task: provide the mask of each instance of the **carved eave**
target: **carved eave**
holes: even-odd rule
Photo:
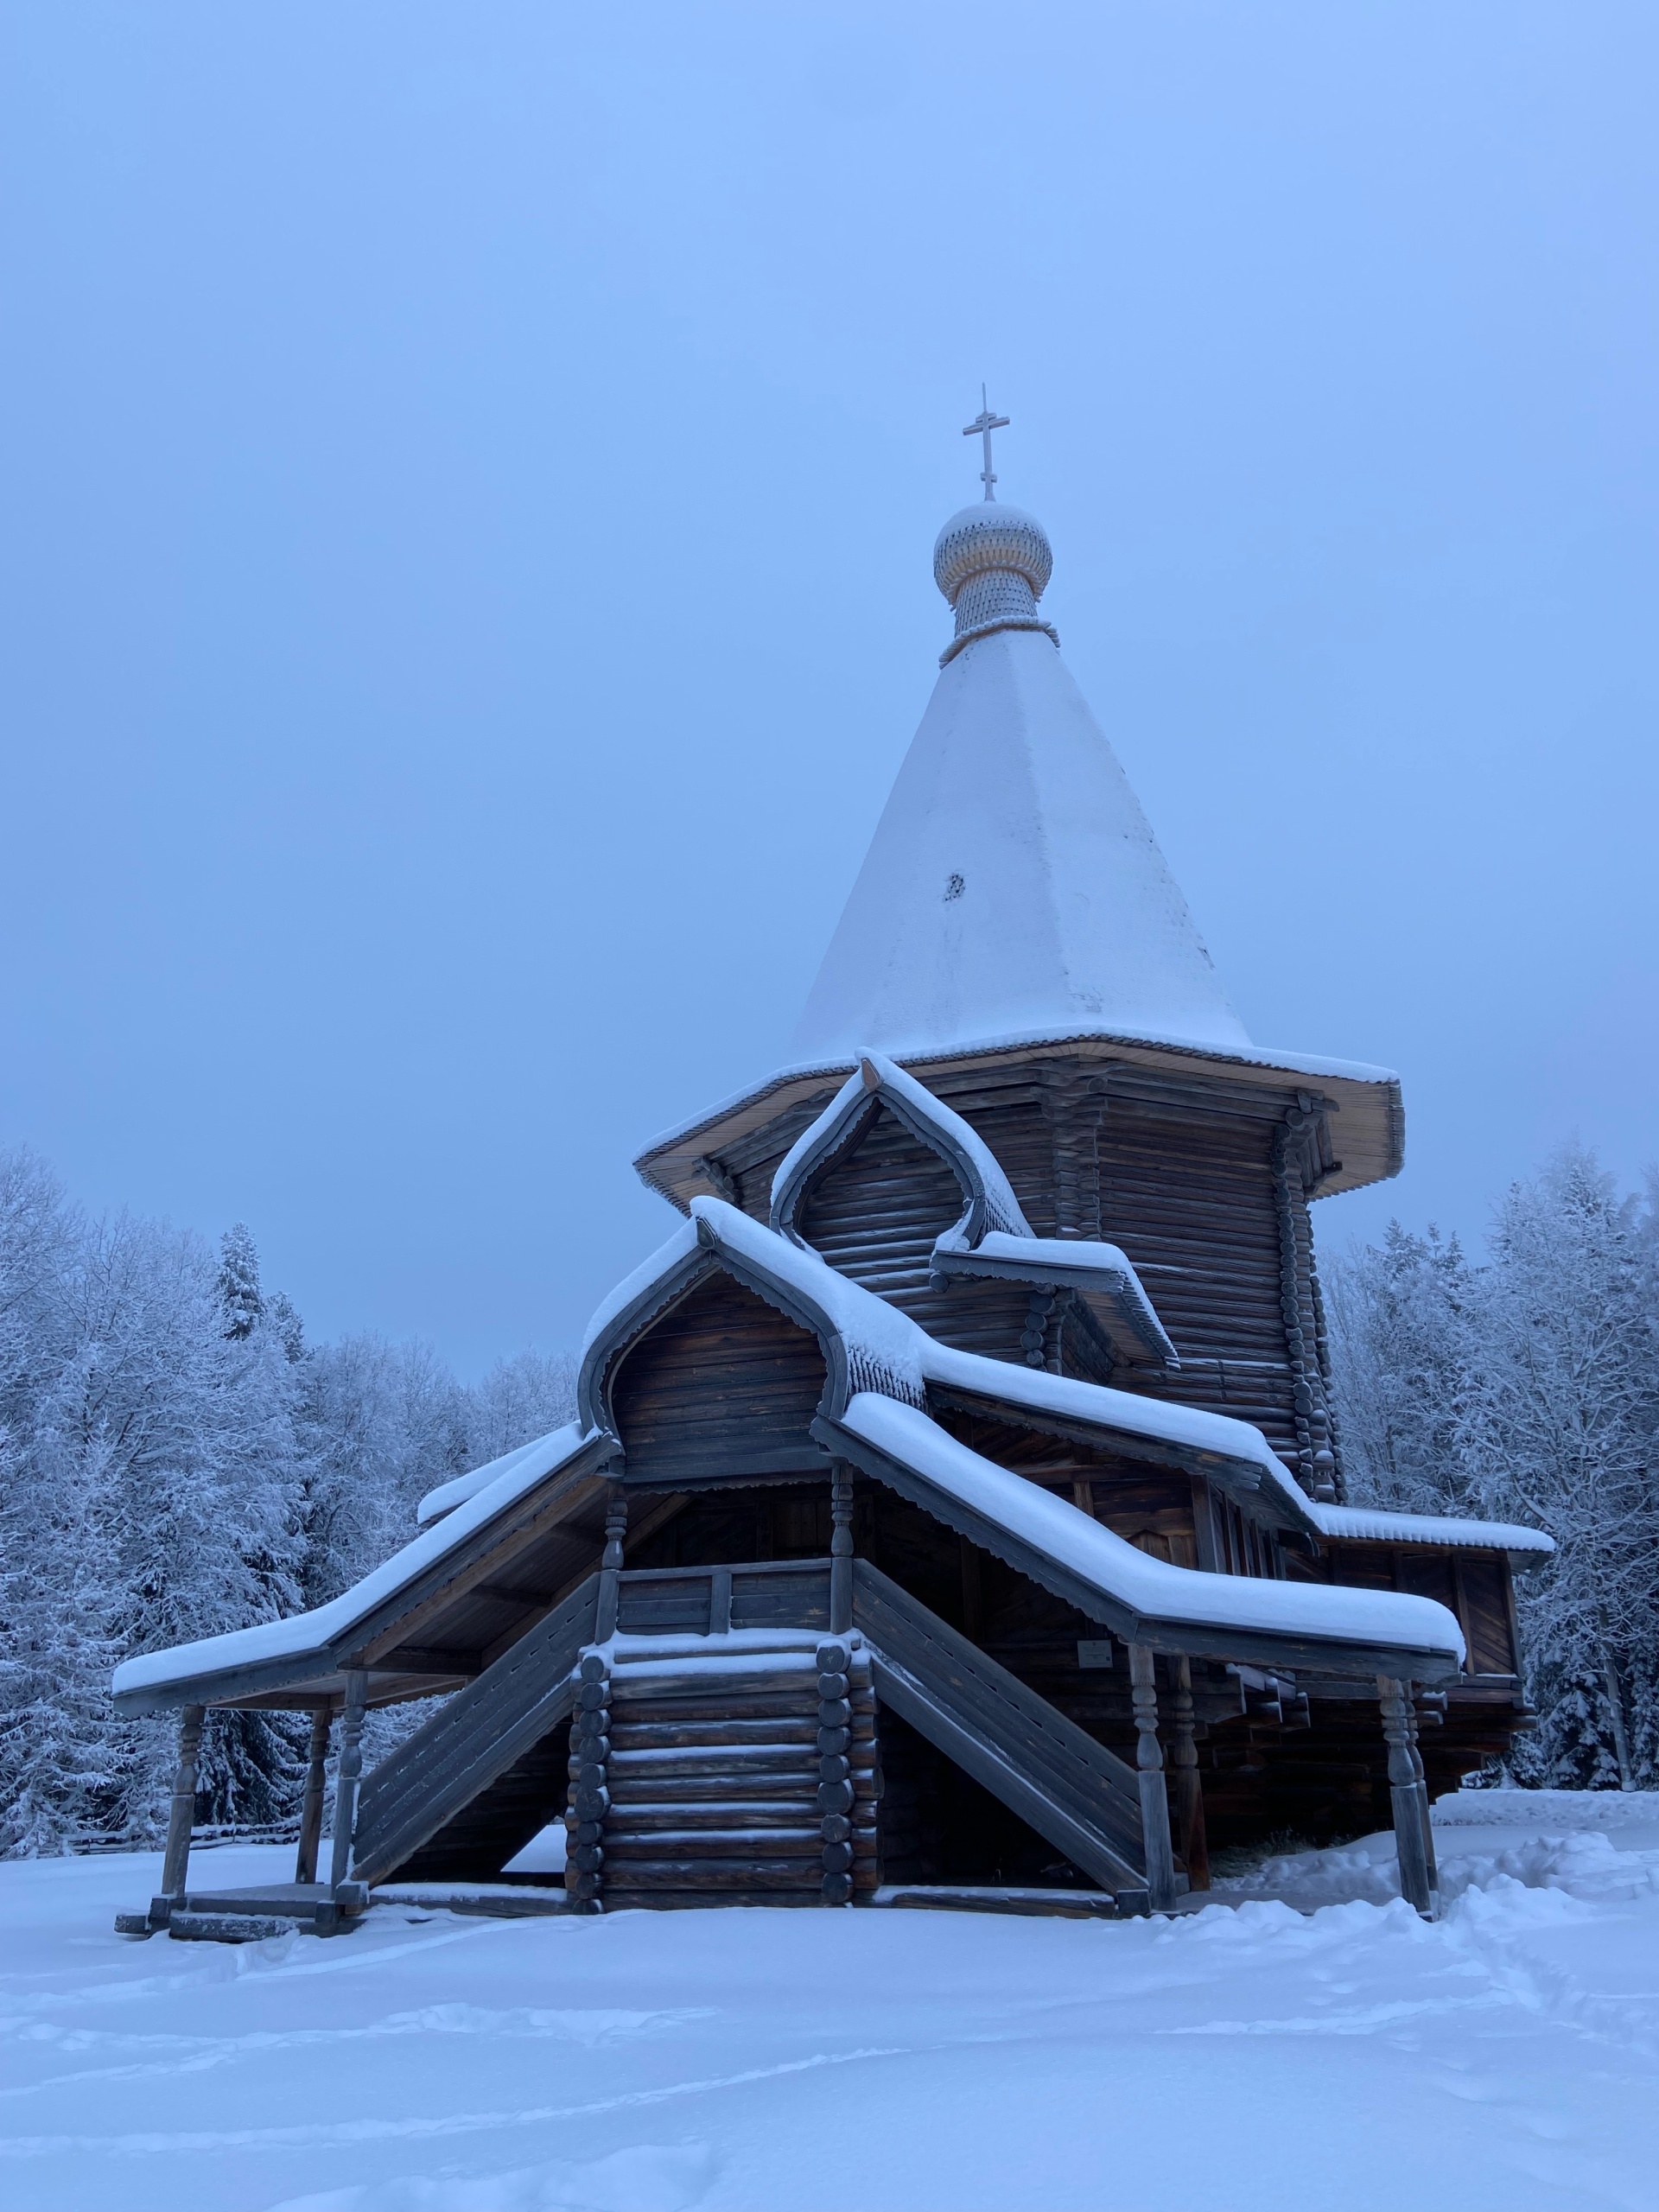
[[[1300,1093],[1318,1096],[1325,1113],[1338,1112],[1334,1154],[1318,1160],[1308,1196],[1326,1197],[1392,1178],[1404,1161],[1404,1116],[1399,1079],[1389,1071],[1116,1036],[1067,1031],[961,1047],[893,1055],[897,1065],[931,1088],[996,1065],[1065,1060],[1083,1068],[1137,1070],[1220,1094],[1261,1095],[1257,1111],[1281,1110]],[[684,1212],[697,1194],[727,1196],[713,1178],[730,1173],[727,1154],[779,1120],[823,1106],[828,1085],[842,1086],[858,1063],[850,1056],[785,1070],[645,1147],[633,1163],[642,1179]]]

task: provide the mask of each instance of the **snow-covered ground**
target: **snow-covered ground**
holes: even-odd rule
[[[0,1866],[1,2001],[7,2052],[0,2187],[11,2212],[1293,2212],[1336,2203],[1346,2212],[1573,2212],[1582,2206],[1653,2212],[1659,2183],[1659,1801],[1492,1794],[1453,1801],[1437,1827],[1450,1910],[1431,1928],[1389,1895],[1385,1841],[1281,1863],[1253,1879],[1319,1908],[1306,1916],[1234,1883],[1238,1904],[1173,1922],[1102,1923],[906,1911],[735,1911],[521,1922],[378,1909],[362,1931],[331,1942],[290,1936],[243,1948],[117,1939],[111,1916],[143,1902],[158,1874],[154,1858],[60,1860]],[[283,1851],[222,1850],[198,1867],[218,1882],[282,1878]]]

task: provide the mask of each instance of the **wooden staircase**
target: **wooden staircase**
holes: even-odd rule
[[[573,1670],[594,1630],[599,1577],[593,1574],[530,1632],[465,1688],[442,1704],[432,1719],[365,1779],[359,1796],[353,1841],[353,1874],[360,1883],[381,1884],[396,1873],[407,1878],[470,1878],[495,1872],[553,1817],[560,1793],[565,1723],[575,1700]]]
[[[878,1886],[875,1805],[880,1786],[871,1656],[854,1641],[785,1629],[707,1636],[625,1636],[582,1656],[580,1706],[571,1742],[567,1891],[588,1910],[721,1904],[810,1904],[846,1902]]]
[[[887,1707],[1127,1908],[1145,1910],[1147,1878],[1137,1774],[863,1559],[851,1563],[853,1629],[828,1633],[828,1561],[619,1573],[620,1630],[598,1643],[600,1576],[592,1576],[365,1779],[359,1804],[353,1869],[357,1882],[491,1878],[567,1799],[567,1897],[579,1910],[718,1904],[839,1904],[873,1896],[879,1886],[880,1708]]]
[[[1137,1772],[863,1559],[853,1564],[854,1618],[870,1649],[873,1683],[877,1697],[1128,1910],[1144,1910],[1147,1875],[1141,1798]]]

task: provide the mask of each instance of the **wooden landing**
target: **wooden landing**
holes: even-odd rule
[[[1134,1893],[1140,1904],[1101,1891],[918,1885],[882,1886],[868,1901],[874,1907],[996,1913],[1032,1916],[1054,1916],[1090,1919],[1116,1919],[1145,1915],[1144,1892]]]
[[[299,1920],[314,1919],[321,1904],[333,1900],[333,1892],[327,1884],[289,1883],[250,1886],[224,1891],[188,1890],[181,1909],[194,1913],[276,1916]]]
[[[1139,1890],[1108,1893],[1095,1891],[952,1885],[904,1885],[882,1886],[868,1901],[870,1905],[892,1908],[988,1912],[1025,1916],[1097,1919],[1122,1919],[1151,1916],[1146,1891]],[[1238,1901],[1196,1891],[1179,1895],[1167,1912],[1179,1916],[1192,1914],[1212,1904],[1231,1904]]]

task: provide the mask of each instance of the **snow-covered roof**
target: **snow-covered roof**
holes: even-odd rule
[[[1048,1239],[990,1232],[972,1248],[952,1230],[936,1240],[932,1266],[939,1274],[995,1276],[1077,1287],[1105,1303],[1107,1325],[1116,1344],[1131,1359],[1178,1368],[1179,1357],[1131,1262],[1118,1247],[1095,1240]]]
[[[1068,1378],[943,1345],[899,1309],[838,1272],[810,1249],[798,1245],[720,1199],[699,1195],[691,1203],[691,1219],[607,1300],[585,1339],[578,1396],[590,1421],[600,1418],[599,1373],[673,1284],[699,1247],[719,1253],[759,1282],[771,1284],[828,1326],[845,1346],[850,1389],[870,1387],[862,1378],[882,1377],[876,1388],[896,1399],[920,1405],[929,1380],[1016,1406],[1048,1410],[1119,1438],[1135,1437],[1247,1465],[1304,1507],[1306,1502],[1258,1430],[1230,1417]]]
[[[1308,1503],[1260,1431],[1246,1422],[1213,1412],[961,1351],[927,1337],[921,1363],[928,1380],[973,1395],[996,1399],[1038,1414],[1046,1413],[1120,1437],[1131,1436],[1249,1468],[1300,1520]]]
[[[911,1070],[975,1068],[987,1057],[1074,1057],[1103,1067],[1122,1065],[1191,1074],[1224,1073],[1263,1088],[1313,1085],[1340,1112],[1341,1165],[1320,1183],[1319,1197],[1357,1188],[1398,1173],[1403,1160],[1403,1118],[1397,1072],[1382,1066],[1274,1047],[1229,1047],[1098,1021],[1075,1020],[1046,1026],[1026,1026],[964,1045],[924,1047],[894,1055]],[[799,1058],[661,1132],[635,1154],[633,1165],[644,1181],[683,1207],[700,1181],[703,1157],[749,1137],[773,1119],[833,1084],[838,1087],[856,1065],[857,1052],[851,1049]]]
[[[868,1389],[921,1408],[928,1383],[1096,1431],[1103,1442],[1132,1451],[1135,1440],[1185,1455],[1201,1466],[1219,1463],[1245,1476],[1279,1520],[1312,1534],[1402,1542],[1452,1541],[1416,1532],[1440,1525],[1460,1532],[1456,1541],[1471,1548],[1512,1550],[1550,1545],[1539,1533],[1475,1522],[1427,1522],[1410,1516],[1318,1505],[1305,1495],[1259,1428],[1233,1417],[974,1353],[940,1343],[902,1311],[833,1268],[817,1252],[792,1242],[719,1198],[700,1196],[692,1201],[691,1218],[605,1303],[587,1336],[579,1395],[589,1420],[600,1419],[599,1372],[699,1249],[722,1255],[753,1281],[785,1292],[799,1312],[833,1332],[846,1351],[848,1395]]]
[[[422,1529],[430,1525],[498,1480],[522,1468],[529,1459],[547,1459],[547,1467],[556,1465],[569,1432],[563,1427],[434,1488],[421,1498],[416,1508],[416,1522]]]
[[[431,1567],[550,1478],[559,1474],[594,1440],[594,1433],[573,1423],[495,1464],[504,1471],[340,1597],[315,1610],[131,1658],[116,1670],[112,1685],[116,1696],[181,1683],[285,1658],[324,1660],[356,1627]]]
[[[1516,1554],[1548,1552],[1551,1541],[1533,1529],[1319,1506],[1305,1497],[1259,1431],[1232,1418],[960,1351],[938,1342],[901,1311],[831,1268],[819,1256],[717,1198],[697,1198],[690,1220],[604,1301],[588,1332],[578,1390],[585,1417],[428,1495],[422,1511],[443,1516],[343,1596],[312,1611],[142,1656],[117,1669],[117,1699],[205,1681],[281,1661],[292,1661],[291,1681],[311,1662],[326,1667],[369,1617],[416,1585],[447,1556],[588,1452],[596,1465],[616,1443],[599,1418],[603,1373],[616,1351],[709,1256],[828,1337],[835,1352],[826,1413],[844,1425],[856,1404],[860,1433],[887,1449],[896,1437],[923,1455],[932,1478],[969,1485],[952,1495],[996,1499],[1004,1524],[1033,1543],[1043,1530],[1093,1547],[1086,1560],[1113,1562],[1113,1592],[1123,1592],[1122,1551],[1168,1592],[1199,1582],[1261,1593],[1236,1602],[1244,1607],[1280,1605],[1268,1593],[1290,1590],[1315,1610],[1326,1600],[1351,1600],[1350,1622],[1367,1618],[1363,1606],[1427,1606],[1427,1599],[1201,1575],[1148,1560],[1034,1484],[956,1444],[925,1412],[928,1383],[1096,1430],[1104,1440],[1141,1440],[1246,1470],[1286,1518],[1333,1539],[1461,1543]],[[1220,1613],[1170,1614],[1222,1624]]]
[[[772,1186],[772,1226],[792,1236],[794,1214],[802,1191],[817,1164],[839,1148],[877,1100],[883,1101],[923,1143],[948,1160],[963,1189],[964,1212],[954,1232],[972,1243],[988,1230],[1029,1238],[1032,1233],[1000,1161],[971,1126],[918,1080],[879,1052],[860,1054],[858,1069],[799,1138],[777,1169]]]
[[[1065,1575],[1062,1594],[1093,1592],[1105,1605],[1137,1617],[1129,1640],[1159,1641],[1154,1624],[1164,1623],[1211,1631],[1222,1649],[1236,1637],[1265,1636],[1331,1646],[1372,1645],[1460,1663],[1465,1647],[1455,1616],[1433,1600],[1393,1592],[1198,1572],[1151,1558],[1065,1500],[982,1457],[949,1435],[923,1411],[879,1396],[861,1394],[840,1414],[839,1427],[918,1476],[939,1502],[947,1520],[952,1501],[979,1522],[991,1524]]]
[[[691,1203],[691,1218],[604,1301],[584,1338],[577,1382],[578,1407],[594,1424],[604,1418],[606,1378],[616,1355],[654,1313],[696,1280],[699,1254],[715,1254],[738,1279],[772,1294],[796,1319],[837,1343],[844,1353],[848,1389],[870,1388],[919,1403],[925,1392],[919,1351],[925,1335],[899,1311],[829,1267],[819,1256],[717,1198],[699,1196]]]
[[[1308,1510],[1320,1534],[1334,1541],[1381,1541],[1507,1551],[1517,1564],[1535,1565],[1555,1551],[1555,1541],[1543,1531],[1522,1525],[1442,1516],[1411,1515],[1372,1508],[1357,1508],[1309,1502]]]
[[[873,1046],[898,1057],[1059,1025],[1093,1026],[1237,1051],[1249,1043],[1119,762],[1051,639],[1031,629],[1001,629],[970,642],[944,667],[810,995],[793,1040],[803,1058]]]

